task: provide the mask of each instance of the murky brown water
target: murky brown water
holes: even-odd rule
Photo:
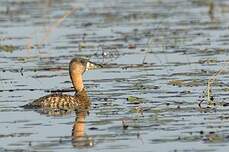
[[[216,0],[212,3],[204,0],[123,0],[115,1],[77,0],[73,1],[67,0],[46,1],[42,0],[1,0],[0,5],[0,121],[0,151],[8,150],[35,151],[74,151],[78,150],[91,151],[204,151],[229,151],[229,116],[228,107],[218,105],[211,109],[205,110],[198,108],[199,97],[206,88],[208,79],[215,73],[221,69],[226,69],[217,78],[212,88],[215,101],[228,103],[229,93],[229,79],[228,75],[229,49],[229,2],[225,0]],[[61,89],[72,90],[68,72],[68,62],[75,56],[87,57],[96,62],[103,63],[105,68],[85,73],[85,84],[92,101],[92,109],[85,119],[85,128],[84,137],[78,138],[71,132],[78,123],[74,112],[63,116],[52,116],[45,114],[41,114],[41,111],[25,110],[19,107],[53,90]],[[206,102],[202,105],[206,106]]]

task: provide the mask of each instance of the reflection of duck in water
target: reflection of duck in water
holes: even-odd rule
[[[79,58],[76,58],[72,59],[69,65],[69,72],[73,86],[76,92],[76,94],[72,96],[73,95],[59,94],[51,94],[37,99],[31,103],[27,104],[22,107],[27,108],[42,108],[47,109],[45,108],[52,109],[61,109],[66,110],[75,109],[73,110],[84,109],[90,107],[90,103],[89,98],[87,95],[87,91],[84,87],[82,75],[87,70],[93,69],[100,66],[93,63],[86,59]]]
[[[85,122],[86,112],[78,112],[80,113],[76,113],[76,116],[72,131],[72,145],[77,148],[88,148],[94,146],[94,141],[92,137],[85,135]]]

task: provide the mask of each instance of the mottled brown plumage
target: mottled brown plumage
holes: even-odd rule
[[[90,107],[90,100],[87,94],[87,93],[86,89],[83,89],[82,91],[77,94],[73,96],[72,95],[60,94],[53,94],[47,95],[38,99],[37,99],[31,103],[28,104],[23,107],[28,108],[48,108],[65,110],[76,109],[86,109]]]
[[[55,109],[68,110],[73,109],[71,110],[88,109],[90,106],[90,101],[85,88],[84,88],[82,76],[85,71],[91,69],[98,67],[98,65],[96,65],[88,60],[80,58],[76,58],[72,59],[69,65],[69,72],[76,94],[72,96],[73,95],[59,94],[53,94],[47,95],[38,99],[37,99],[31,103],[28,104],[23,106],[25,108],[34,108]]]

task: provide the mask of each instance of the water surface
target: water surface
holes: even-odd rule
[[[229,79],[228,75],[229,23],[229,3],[225,0],[208,1],[200,0],[151,0],[133,1],[123,0],[113,1],[103,0],[99,1],[93,0],[57,1],[29,0],[2,0],[0,8],[0,127],[0,143],[1,150],[24,151],[116,151],[227,151],[229,147],[229,122],[228,107],[218,105],[211,109],[199,109],[198,102],[206,89],[208,80],[212,75],[221,69],[225,69],[217,78],[212,86],[215,103],[228,102]],[[85,137],[80,141],[74,141],[72,134],[72,129],[75,123],[76,113],[70,113],[63,116],[54,116],[40,113],[33,110],[24,110],[21,106],[49,93],[53,90],[61,89],[66,90],[72,90],[70,79],[68,75],[68,62],[74,57],[86,57],[95,62],[104,64],[106,68],[85,72],[84,81],[92,102],[92,107],[85,119]],[[202,105],[206,107],[206,101]],[[123,127],[123,123],[129,127]]]

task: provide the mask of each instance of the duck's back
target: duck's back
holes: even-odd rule
[[[85,92],[81,92],[83,93],[75,95],[74,96],[63,94],[53,94],[47,95],[38,99],[35,100],[31,103],[27,104],[22,107],[26,108],[44,108],[61,109],[71,109],[84,108],[90,106],[90,102],[88,97],[86,93]]]

